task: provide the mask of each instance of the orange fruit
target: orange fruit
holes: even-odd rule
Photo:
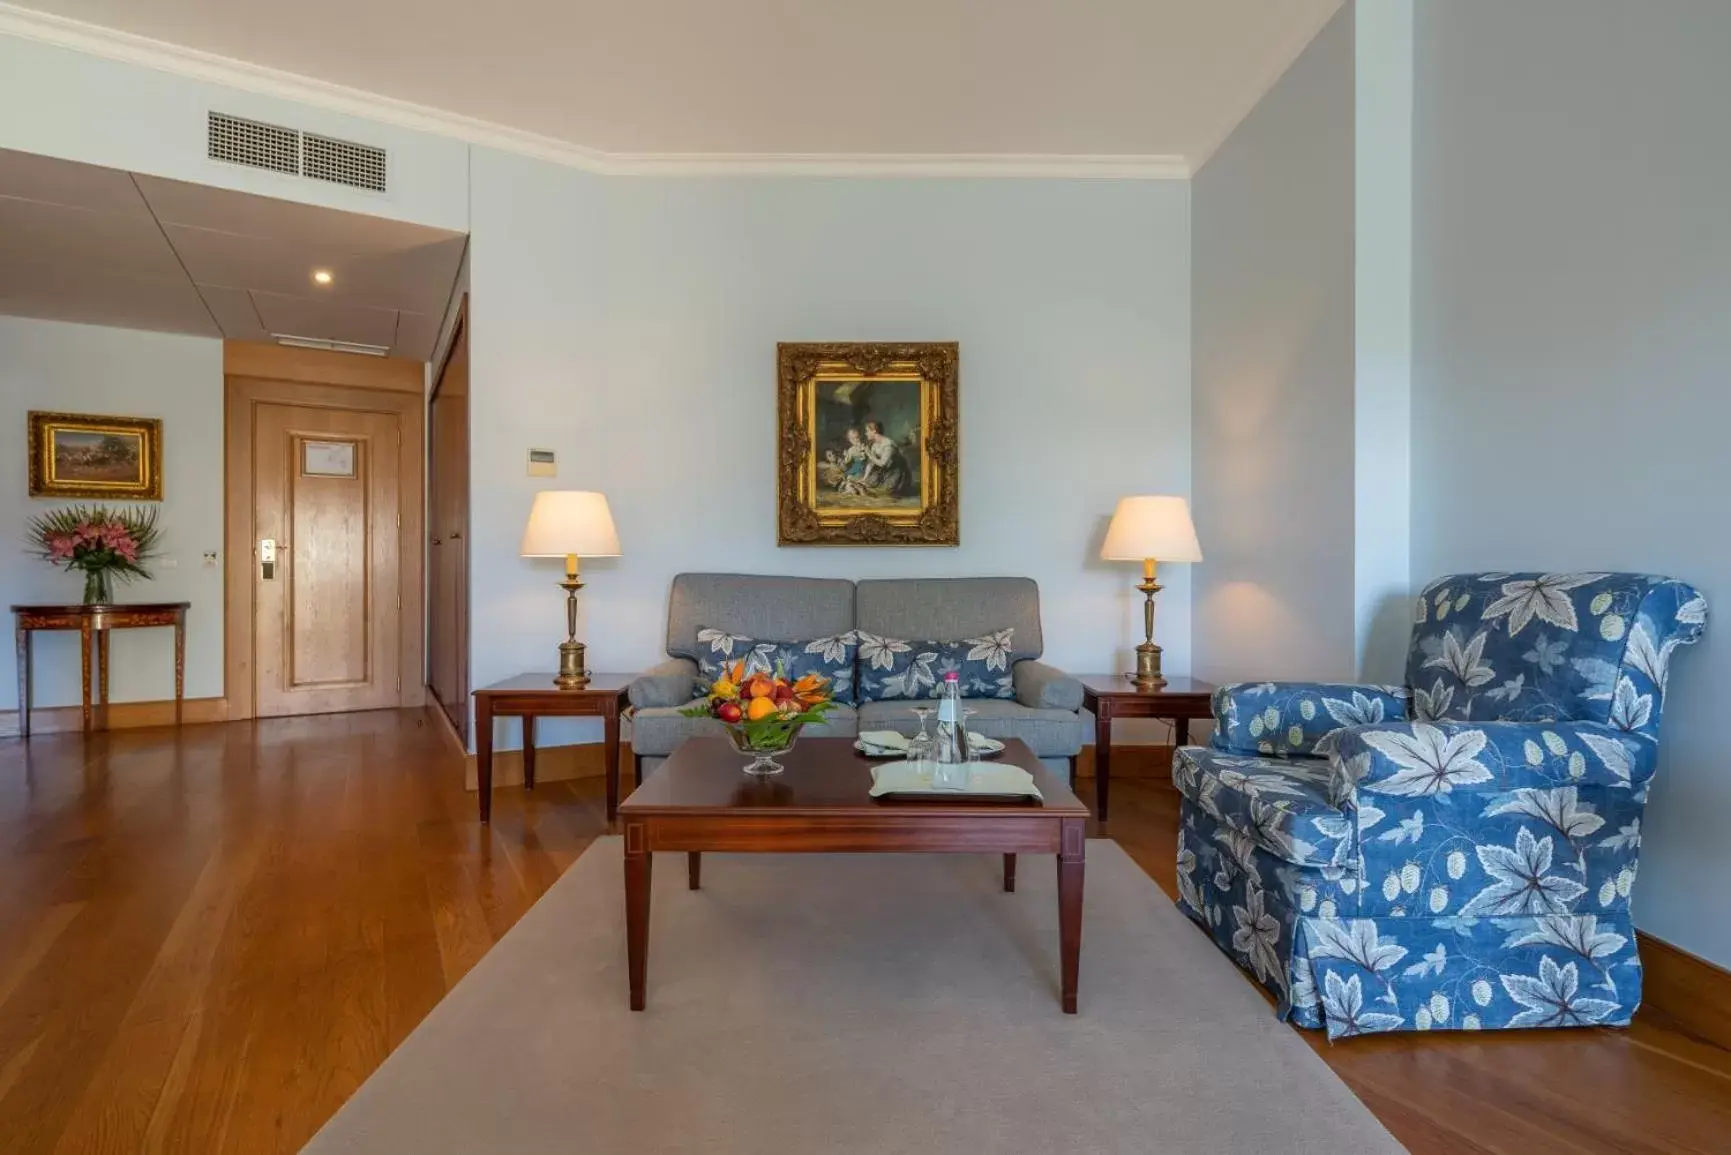
[[[760,696],[752,698],[746,711],[747,720],[758,721],[775,716],[778,712],[776,704],[772,698]]]

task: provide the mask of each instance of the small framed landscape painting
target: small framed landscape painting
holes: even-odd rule
[[[957,408],[958,344],[952,343],[783,343],[778,346],[778,544],[959,545]]]
[[[157,501],[162,499],[161,447],[162,435],[160,419],[135,418],[33,411],[28,414],[29,492],[31,497],[100,497],[122,500]]]

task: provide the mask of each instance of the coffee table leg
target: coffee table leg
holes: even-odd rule
[[[651,895],[652,856],[647,849],[646,828],[640,823],[627,826],[625,832],[625,874],[630,1010],[641,1011],[645,1008],[646,969]]]
[[[700,889],[701,881],[701,852],[692,851],[688,853],[688,889],[695,891]]]
[[[1058,860],[1058,882],[1060,914],[1061,986],[1062,1011],[1067,1014],[1077,1014],[1079,967],[1082,925],[1085,845],[1085,829],[1082,820],[1066,820],[1062,824],[1061,850]]]
[[[1003,857],[1003,888],[1005,892],[1014,892],[1016,885],[1016,876],[1017,856],[1012,853],[1005,853]]]

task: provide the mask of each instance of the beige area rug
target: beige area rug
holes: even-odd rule
[[[305,1149],[319,1154],[490,1153],[965,1153],[969,1155],[1069,1152],[1349,1153],[1401,1151],[1396,1141],[1114,842],[1089,842],[1079,1016],[1059,1010],[1055,872],[1050,857],[1024,857],[1017,894],[1002,893],[998,856],[704,856],[703,891],[687,891],[684,854],[656,857],[646,1012],[628,1011],[620,840],[598,840],[423,1022]]]

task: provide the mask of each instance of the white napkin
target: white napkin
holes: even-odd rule
[[[907,750],[909,740],[907,736],[894,731],[883,730],[861,731],[857,737],[861,745],[876,750],[903,753]]]
[[[933,788],[929,772],[907,761],[895,761],[872,767],[874,784],[869,792],[873,798],[892,793],[946,795],[974,794],[987,795],[1019,795],[1040,799],[1044,798],[1029,772],[1017,766],[998,763],[968,763],[971,771],[967,787],[961,790]]]

